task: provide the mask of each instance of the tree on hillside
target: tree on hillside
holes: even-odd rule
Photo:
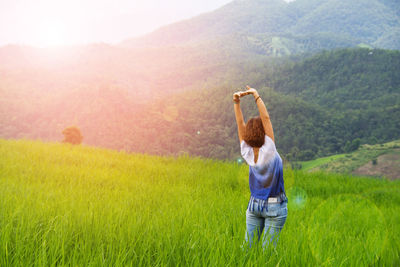
[[[66,128],[62,131],[63,136],[64,134],[64,140],[61,142],[65,143],[69,143],[77,145],[82,143],[83,137],[78,127],[74,126],[71,126]]]
[[[360,147],[361,143],[361,140],[358,138],[355,139],[351,142],[347,141],[345,145],[344,150],[347,153],[352,152],[356,150]]]

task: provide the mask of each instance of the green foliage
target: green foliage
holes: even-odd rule
[[[354,139],[352,142],[347,141],[344,147],[344,152],[348,153],[356,150],[359,148],[361,141],[359,138]]]
[[[28,141],[0,141],[0,266],[7,266],[187,266],[209,265],[218,266],[281,266],[336,265],[363,266],[370,265],[399,266],[400,248],[399,228],[400,212],[400,183],[383,180],[351,177],[337,174],[300,172],[284,169],[285,188],[289,198],[289,215],[275,250],[271,248],[262,250],[259,244],[251,249],[242,248],[245,230],[245,213],[249,196],[247,166],[234,163],[183,157],[159,157],[125,153],[82,146],[70,146],[63,144],[46,144]]]
[[[302,168],[302,164],[298,162],[291,162],[291,168],[295,170],[301,170]]]

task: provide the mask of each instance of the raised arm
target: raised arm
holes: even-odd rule
[[[239,141],[242,142],[244,134],[245,128],[245,124],[242,112],[240,106],[240,99],[242,92],[236,92],[238,93],[234,93],[233,97],[234,105],[234,109],[236,121],[238,129],[238,131]]]
[[[263,101],[256,90],[247,86],[246,86],[248,90],[244,93],[253,95],[257,105],[265,133],[268,136],[275,142],[274,140],[274,136],[272,124],[267,110],[265,105]]]

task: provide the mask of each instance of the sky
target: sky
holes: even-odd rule
[[[0,46],[11,44],[29,45],[42,47],[95,43],[101,42],[114,44],[129,38],[142,35],[168,24],[195,16],[202,13],[214,10],[232,1],[233,0],[0,0]]]

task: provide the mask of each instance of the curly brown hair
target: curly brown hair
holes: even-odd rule
[[[262,122],[260,117],[254,117],[256,118],[252,118],[246,123],[244,136],[243,138],[246,143],[252,147],[260,147],[264,144],[265,138],[265,133]]]

